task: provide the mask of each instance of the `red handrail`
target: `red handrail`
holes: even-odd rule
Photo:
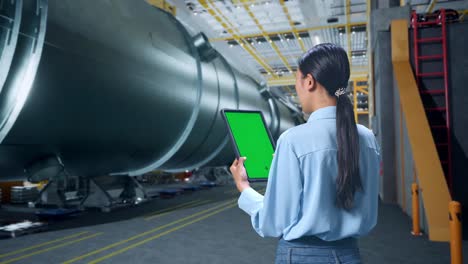
[[[430,21],[419,22],[417,13],[413,10],[411,17],[411,22],[413,30],[413,41],[414,63],[415,73],[417,84],[420,90],[421,95],[445,95],[445,107],[438,107],[426,108],[426,112],[445,112],[446,117],[445,125],[431,125],[431,128],[442,129],[446,129],[447,137],[447,143],[435,142],[439,146],[448,146],[447,160],[441,160],[442,165],[447,165],[447,173],[446,177],[450,192],[452,192],[453,185],[452,170],[452,163],[451,124],[450,119],[451,115],[450,110],[449,87],[448,76],[447,47],[446,10],[441,8],[439,15],[434,20]],[[420,79],[426,77],[444,77],[444,88],[435,90],[423,90],[421,86],[421,81]],[[441,42],[442,44],[442,55],[429,55],[419,56],[419,44]],[[443,72],[420,72],[420,61],[429,60],[438,60],[441,59],[443,63]],[[420,26],[428,26],[433,27],[440,26],[442,33],[440,37],[418,38]],[[426,15],[427,19],[432,15]],[[431,18],[435,18],[433,14]]]

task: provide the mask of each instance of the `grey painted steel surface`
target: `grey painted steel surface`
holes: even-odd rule
[[[47,0],[37,0],[35,1],[27,1],[23,13],[21,20],[20,29],[13,58],[9,68],[3,69],[9,71],[1,90],[0,103],[0,142],[2,142],[14,124],[25,103],[35,77],[37,68],[41,57],[45,34],[47,14]]]
[[[391,58],[390,33],[381,31],[374,34],[378,40],[374,50],[375,54],[374,73],[375,97],[376,103],[375,114],[377,118],[378,131],[377,138],[382,149],[383,171],[383,177],[381,181],[381,197],[384,202],[396,202],[395,185],[395,157],[394,132],[393,89],[393,72]]]
[[[458,200],[462,205],[462,211],[463,231],[463,238],[468,240],[468,193],[467,189],[468,183],[468,136],[468,116],[466,113],[468,102],[468,89],[465,88],[468,81],[468,58],[466,46],[468,42],[468,22],[465,17],[465,22],[462,24],[456,24],[449,26],[448,36],[449,64],[449,84],[452,90],[451,99],[452,131],[453,131],[452,142],[453,154],[452,152],[453,162],[454,192],[454,199]]]
[[[0,92],[1,92],[9,71],[15,50],[18,37],[19,30],[21,18],[22,6],[22,0],[8,2],[3,2],[0,8],[0,76]]]
[[[275,136],[295,124],[288,110],[274,101],[278,111],[271,111],[271,106],[260,94],[261,86],[251,78],[236,71],[220,56],[210,61],[201,59],[191,37],[178,21],[168,14],[151,6],[144,1],[118,0],[113,1],[71,0],[49,0],[48,5],[47,32],[44,45],[36,41],[36,49],[42,48],[42,56],[33,85],[21,113],[0,146],[0,177],[22,177],[24,166],[41,158],[57,155],[72,175],[93,176],[108,174],[124,174],[137,175],[157,168],[177,170],[188,169],[206,165],[225,165],[235,157],[227,141],[227,133],[219,113],[220,108],[258,109],[264,112],[268,124],[279,127]],[[33,5],[24,7],[24,14],[35,10]],[[0,103],[0,112],[6,106]],[[279,124],[272,124],[273,119],[278,120]]]
[[[373,74],[375,89],[375,111],[377,131],[378,131],[377,138],[382,149],[383,171],[383,177],[381,183],[381,197],[384,202],[397,202],[395,176],[395,149],[394,140],[395,136],[394,129],[394,121],[395,119],[393,105],[394,100],[393,89],[394,84],[392,63],[391,58],[391,49],[390,26],[391,21],[395,19],[407,19],[409,24],[410,10],[409,6],[404,7],[382,8],[371,11],[371,46],[374,53],[374,70]]]

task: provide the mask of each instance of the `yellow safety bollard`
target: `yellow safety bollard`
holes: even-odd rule
[[[461,207],[460,203],[452,200],[449,204],[449,216],[450,238],[451,264],[462,264],[463,260],[462,251],[462,236],[461,213]]]
[[[417,236],[421,236],[422,234],[420,230],[420,226],[419,203],[419,193],[418,186],[415,182],[412,185],[412,203],[413,229],[411,233],[413,235]]]

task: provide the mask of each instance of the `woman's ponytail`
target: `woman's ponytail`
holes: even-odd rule
[[[336,203],[337,207],[347,210],[352,210],[355,192],[363,189],[359,169],[359,140],[352,104],[345,92],[349,80],[350,72],[348,57],[344,49],[334,44],[328,43],[323,43],[315,46],[302,56],[298,62],[299,68],[303,75],[311,74],[317,82],[321,84],[328,92],[330,96],[337,96],[336,118],[338,175],[336,181]]]
[[[345,94],[338,96],[337,100],[336,115],[337,139],[337,148],[338,174],[336,182],[337,190],[337,198],[336,202],[337,206],[346,210],[350,210],[353,206],[354,196],[355,192],[362,189],[362,183],[360,178],[359,165],[359,139],[356,125],[354,117],[353,106],[349,97]]]

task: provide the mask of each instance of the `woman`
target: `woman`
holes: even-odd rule
[[[377,221],[380,153],[378,145],[372,132],[364,127],[355,123],[352,103],[346,93],[350,70],[347,54],[341,47],[328,43],[315,46],[299,59],[295,86],[303,111],[311,114],[306,123],[289,129],[279,137],[269,176],[265,197],[259,194],[249,186],[243,164],[246,157],[235,160],[230,168],[238,189],[241,193],[238,203],[240,208],[250,215],[253,227],[260,236],[281,237],[276,254],[276,263],[361,263],[359,251],[356,238],[365,235],[375,226]]]

